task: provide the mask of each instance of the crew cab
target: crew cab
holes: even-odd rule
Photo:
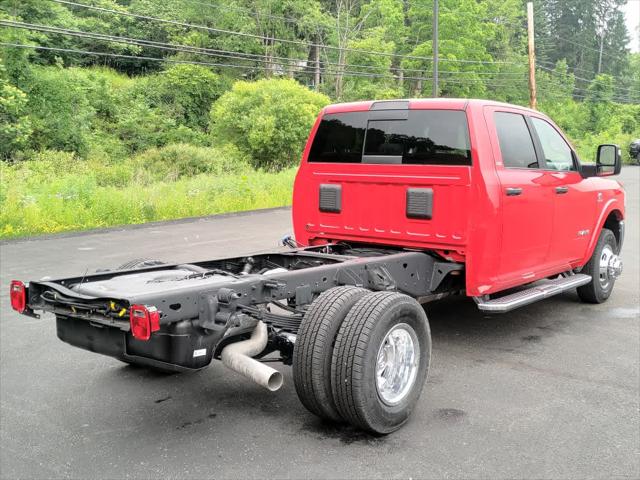
[[[291,365],[297,395],[308,410],[324,419],[348,423],[378,434],[391,433],[406,422],[419,397],[429,369],[431,344],[428,320],[422,304],[453,294],[471,296],[483,312],[502,313],[577,287],[580,300],[590,303],[606,302],[623,267],[620,252],[624,237],[625,193],[620,183],[609,177],[621,171],[620,148],[607,144],[598,147],[595,164],[583,163],[559,128],[543,113],[518,106],[482,100],[448,99],[416,99],[336,104],[323,109],[311,131],[295,181],[292,212],[295,238],[285,237],[284,248],[267,253],[170,265],[156,260],[135,260],[115,269],[69,278],[10,283],[11,307],[31,317],[42,311],[55,314],[58,337],[66,343],[127,362],[167,371],[187,371],[205,368],[214,358],[272,391],[282,385],[282,374],[260,359],[276,351],[284,365]]]

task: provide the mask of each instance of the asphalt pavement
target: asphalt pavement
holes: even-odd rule
[[[112,267],[141,256],[182,263],[275,248],[279,238],[291,231],[289,210],[282,209],[0,244],[0,478],[447,478],[640,478],[640,167],[625,167],[620,177],[628,193],[627,236],[623,252],[625,268],[608,303],[586,306],[573,291],[504,315],[487,316],[478,311],[470,299],[454,298],[426,306],[434,339],[431,375],[411,419],[400,431],[385,437],[374,437],[349,428],[322,423],[305,410],[297,399],[289,367],[279,365],[286,385],[277,393],[269,393],[216,362],[197,374],[159,375],[66,345],[57,339],[53,316],[35,319],[19,316],[10,309],[7,292],[10,279],[74,276],[99,268]]]

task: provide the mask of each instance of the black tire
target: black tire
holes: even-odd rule
[[[390,292],[374,292],[363,297],[354,306],[345,319],[337,335],[332,360],[332,379],[333,395],[338,412],[346,420],[355,426],[376,434],[388,434],[400,428],[408,419],[419,398],[428,373],[431,351],[431,338],[427,317],[422,307],[415,299],[402,294]],[[416,373],[412,383],[407,383],[408,392],[395,403],[391,405],[384,401],[378,389],[376,375],[378,356],[381,346],[387,335],[395,327],[405,328],[409,325],[415,335],[414,341],[419,347],[419,355]]]
[[[354,304],[370,291],[365,289],[351,286],[343,286],[329,289],[321,294],[311,305],[306,313],[299,329],[294,349],[293,362],[293,378],[297,394],[300,400],[309,411],[322,418],[333,421],[341,421],[342,419],[336,410],[331,388],[331,360],[336,335],[343,321]]]
[[[119,266],[116,270],[127,270],[136,269],[155,266],[166,264],[166,262],[154,259],[144,258],[139,258],[127,262]]]
[[[616,238],[612,231],[608,229],[602,229],[597,243],[592,256],[588,262],[583,268],[581,273],[591,275],[592,279],[589,283],[577,288],[577,292],[580,299],[584,302],[597,304],[602,303],[608,299],[611,294],[615,283],[615,279],[609,279],[608,283],[603,284],[600,277],[599,266],[600,260],[607,246],[615,253],[618,251]]]

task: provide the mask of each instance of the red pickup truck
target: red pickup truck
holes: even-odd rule
[[[576,287],[581,300],[595,304],[607,300],[622,269],[620,251],[624,236],[625,194],[620,183],[608,177],[621,171],[620,149],[614,145],[598,146],[595,164],[583,164],[558,127],[540,112],[512,105],[479,100],[435,99],[358,102],[325,107],[312,129],[295,182],[293,204],[294,238],[283,239],[289,250],[172,265],[154,260],[135,260],[115,269],[71,278],[10,283],[11,306],[20,313],[37,317],[36,310],[55,314],[58,337],[67,343],[130,363],[166,371],[198,370],[216,359],[272,391],[282,385],[282,375],[260,359],[276,351],[284,365],[292,365],[295,388],[303,404],[315,415],[378,433],[390,433],[406,422],[420,395],[430,364],[431,342],[427,317],[421,304],[454,294],[472,296],[482,311],[501,313]]]

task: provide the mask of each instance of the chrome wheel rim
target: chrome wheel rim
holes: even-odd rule
[[[602,288],[606,290],[608,288],[612,278],[609,267],[612,262],[616,256],[612,249],[609,245],[605,245],[602,250],[600,257],[599,266],[599,281]]]
[[[376,364],[376,384],[378,395],[384,403],[391,406],[399,404],[410,392],[416,380],[420,356],[419,343],[414,329],[406,323],[401,323],[394,326],[386,335],[379,349]]]

